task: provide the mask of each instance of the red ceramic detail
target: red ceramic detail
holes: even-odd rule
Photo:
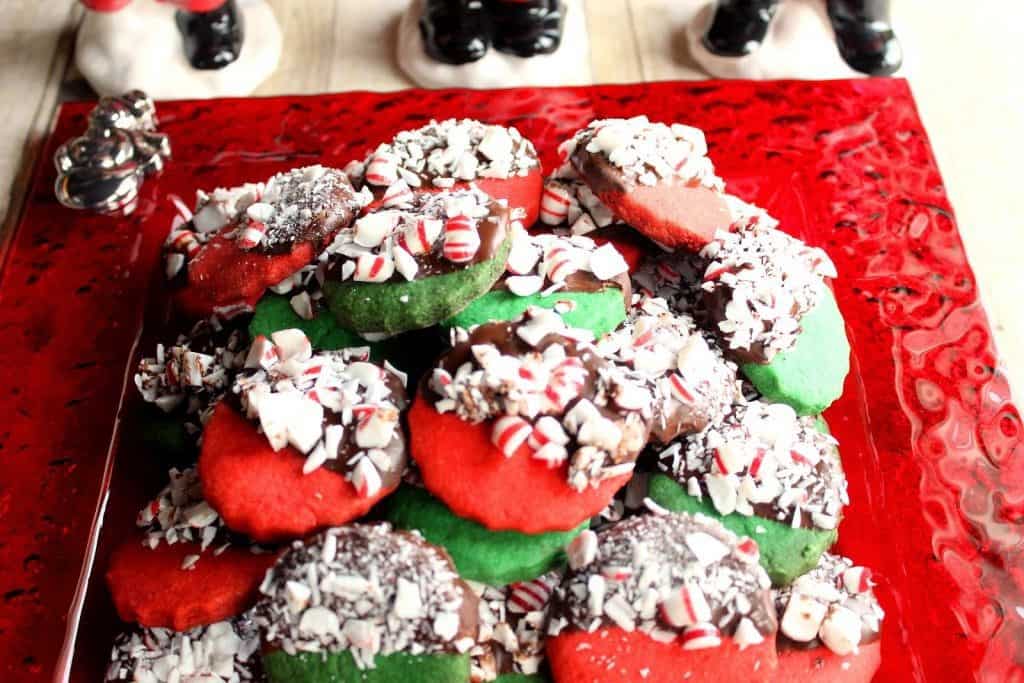
[[[465,116],[515,125],[538,144],[547,170],[556,165],[556,144],[592,118],[646,113],[654,119],[684,121],[707,130],[713,158],[735,193],[768,206],[792,231],[829,250],[840,271],[835,290],[849,326],[854,358],[846,394],[826,415],[841,443],[853,503],[841,528],[840,550],[875,570],[886,611],[880,681],[1024,681],[1024,454],[1021,422],[998,364],[989,328],[942,183],[908,87],[900,79],[820,82],[705,82],[497,92],[429,91],[159,104],[162,128],[172,139],[175,157],[161,177],[146,181],[134,216],[116,219],[62,209],[52,197],[53,170],[45,160],[37,171],[28,204],[3,268],[0,296],[0,455],[6,472],[0,481],[0,680],[47,680],[55,669],[97,509],[110,487],[104,525],[78,634],[72,681],[99,681],[117,621],[100,578],[111,543],[129,533],[137,506],[161,487],[162,466],[140,451],[129,429],[137,403],[130,389],[122,413],[126,428],[118,441],[118,407],[141,328],[158,331],[163,322],[156,255],[173,213],[170,195],[191,199],[195,189],[260,179],[281,169],[313,162],[342,165],[396,132],[436,117]],[[43,159],[62,141],[82,131],[87,104],[65,106]]]

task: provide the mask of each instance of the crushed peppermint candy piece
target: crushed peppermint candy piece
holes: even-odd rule
[[[536,457],[556,467],[567,461],[567,476],[571,487],[581,491],[613,476],[630,473],[637,456],[647,441],[652,397],[648,391],[628,377],[624,369],[607,360],[590,342],[591,333],[567,327],[559,314],[549,310],[533,306],[517,321],[484,324],[469,331],[455,330],[455,337],[464,337],[436,366],[427,387],[436,410],[442,413],[453,412],[468,422],[492,421],[492,442],[509,458],[525,443]]]
[[[836,278],[836,269],[826,253],[772,227],[770,220],[759,220],[756,214],[745,222],[735,224],[730,232],[719,232],[700,254],[708,263],[703,276],[702,291],[705,305],[725,343],[744,360],[765,363],[794,346],[801,331],[800,320],[825,297],[826,278]]]
[[[602,354],[631,369],[631,377],[646,385],[655,398],[655,417],[652,434],[660,443],[668,443],[679,435],[698,431],[721,420],[735,402],[742,399],[736,365],[724,359],[719,349],[708,341],[689,316],[672,314],[662,299],[645,299],[634,306],[626,322],[600,340],[597,345]]]
[[[432,121],[422,128],[400,132],[390,142],[381,144],[361,166],[353,165],[348,169],[357,185],[362,181],[378,188],[389,188],[388,193],[395,195],[394,183],[401,182],[414,189],[435,187],[450,189],[455,181],[471,181],[487,178],[507,178],[527,175],[540,169],[540,163],[533,145],[516,128],[491,125],[469,119]]]
[[[836,439],[820,430],[813,417],[798,417],[790,406],[754,401],[737,405],[720,422],[669,446],[660,455],[659,467],[688,490],[694,486],[701,495],[708,495],[719,514],[738,513],[745,516],[758,516],[795,527],[829,530],[837,528],[844,506],[848,504],[847,483],[842,470]]]
[[[184,430],[197,438],[216,404],[228,391],[236,374],[245,363],[247,352],[245,347],[247,336],[242,330],[226,328],[217,318],[196,324],[188,334],[180,335],[172,345],[157,344],[155,354],[140,361],[133,380],[144,401],[155,405],[166,413],[179,411],[186,416]]]
[[[136,525],[145,530],[143,545],[154,549],[162,542],[172,545],[179,542],[198,544],[204,551],[216,542],[218,549],[228,543],[228,531],[219,515],[203,498],[200,482],[195,468],[180,470],[172,468],[169,472],[169,484],[137,514]]]
[[[546,286],[559,286],[558,291],[598,291],[609,286],[620,288],[627,302],[631,296],[627,262],[611,243],[599,246],[590,237],[547,234],[531,234],[517,228],[513,233],[513,239],[505,276],[494,288],[507,290],[518,296],[529,296],[540,291]]]
[[[602,626],[617,626],[628,631],[638,630],[656,637],[663,633],[693,649],[720,645],[722,634],[733,637],[743,626],[745,637],[751,640],[750,625],[761,639],[776,633],[776,619],[770,596],[768,576],[760,566],[745,561],[737,551],[738,538],[715,521],[702,515],[672,514],[633,516],[598,533],[596,559],[571,571],[554,594],[548,633],[555,636],[567,628],[591,632]],[[704,561],[695,553],[692,538],[705,537],[724,550],[710,562]]]
[[[378,209],[357,219],[351,227],[340,230],[333,241],[320,256],[326,278],[364,282],[409,281],[447,273],[493,258],[506,239],[510,211],[477,189],[470,189],[417,195],[400,206]]]
[[[406,465],[406,446],[399,415],[408,406],[403,375],[368,361],[369,348],[313,352],[310,342],[300,329],[275,331],[270,341],[261,336],[255,340],[245,368],[235,380],[234,391],[246,416],[257,423],[275,451],[291,445],[306,458],[304,474],[325,467],[343,473],[363,496],[373,497],[382,489],[396,486]]]
[[[195,628],[186,632],[177,632],[164,628],[136,628],[120,635],[115,640],[104,682],[109,683],[124,681],[152,683],[200,682],[205,683],[235,683],[263,680],[264,675],[259,650],[259,634],[250,616],[246,614],[233,619]]]
[[[479,600],[479,629],[477,641],[469,651],[472,666],[471,680],[475,682],[490,681],[502,674],[518,674],[531,675],[539,673],[544,659],[544,628],[547,621],[547,611],[551,595],[561,579],[561,572],[556,570],[528,582],[514,583],[504,587],[496,587],[474,582],[468,582]]]
[[[330,529],[306,541],[295,541],[268,573],[260,589],[263,596],[253,611],[254,620],[260,629],[266,647],[292,654],[304,652],[333,653],[348,651],[361,669],[374,668],[374,658],[399,652],[421,654],[454,653],[461,638],[476,635],[477,596],[459,578],[448,556],[413,533],[393,531],[388,523],[350,525]],[[305,599],[296,604],[292,598],[298,585]]]
[[[690,317],[703,327],[707,327],[707,315],[703,305],[703,295],[701,287],[707,263],[700,255],[682,250],[657,254],[649,254],[631,276],[634,293],[634,307],[639,306],[652,299],[659,299],[665,302],[670,311]]]
[[[645,115],[627,119],[607,119],[595,120],[562,145],[559,151],[566,160],[579,152],[601,156],[620,171],[626,183],[653,186],[661,182],[671,181],[699,184],[718,191],[723,189],[724,183],[715,173],[712,162],[707,156],[707,146],[704,133],[699,129],[681,124],[652,123]]]
[[[541,200],[540,220],[546,225],[553,227],[568,227],[572,235],[584,235],[596,230],[621,223],[614,214],[580,178],[571,164],[565,164],[553,177],[546,179]]]
[[[773,591],[774,602],[781,625],[779,637],[807,646],[823,645],[840,656],[856,653],[860,645],[876,641],[879,637],[884,613],[870,587],[857,583],[851,586],[851,577],[862,577],[871,573],[864,568],[855,566],[850,559],[825,552],[815,568],[797,579],[790,585]]]

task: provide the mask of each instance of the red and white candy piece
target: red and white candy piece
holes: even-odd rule
[[[825,645],[836,654],[843,656],[855,653],[858,649],[862,634],[862,627],[860,617],[850,609],[840,606],[833,606],[822,623],[818,634]]]
[[[367,166],[365,173],[365,179],[369,184],[379,186],[389,186],[398,179],[399,172],[398,165],[390,154],[380,153],[373,156]]]
[[[444,229],[444,224],[440,219],[420,218],[415,225],[406,228],[398,238],[398,245],[414,255],[421,255],[430,252]]]
[[[520,417],[514,416],[504,416],[495,421],[492,432],[492,443],[507,457],[512,457],[527,440],[532,432],[532,427],[527,421]]]
[[[369,248],[377,248],[394,229],[398,220],[398,215],[393,212],[379,212],[366,215],[357,220],[354,227],[353,241],[358,245]]]
[[[749,537],[744,536],[740,538],[736,548],[736,552],[739,557],[746,562],[753,564],[759,562],[760,554],[758,543]]]
[[[747,647],[760,644],[764,641],[764,637],[757,628],[750,618],[743,617],[740,621],[733,635],[734,642],[739,646],[740,650],[746,649]]]
[[[548,602],[554,587],[550,579],[543,577],[527,582],[519,582],[511,584],[507,602],[509,611],[516,613],[525,613],[543,610]]]
[[[581,532],[566,548],[566,553],[570,568],[574,570],[578,570],[589,565],[596,559],[598,550],[598,539],[597,534],[593,531],[588,529]]]
[[[505,283],[509,291],[516,296],[521,297],[525,297],[533,295],[540,292],[544,284],[544,280],[539,276],[525,275],[523,276],[511,276],[506,279]]]
[[[360,418],[356,425],[355,432],[355,438],[357,445],[361,448],[385,448],[393,438],[398,419],[398,413],[394,408],[382,407],[375,407]]]
[[[552,182],[545,185],[541,200],[539,217],[545,224],[555,226],[560,225],[567,221],[571,200],[571,193],[561,184]]]
[[[679,373],[674,373],[668,376],[669,385],[672,396],[681,403],[690,404],[695,401],[695,393]]]
[[[723,475],[734,474],[738,474],[748,463],[747,454],[747,450],[741,442],[730,441],[722,444],[714,449],[713,458],[718,471]]]
[[[448,219],[444,227],[444,241],[443,254],[446,259],[455,263],[467,263],[473,259],[480,247],[480,238],[473,220],[465,215],[461,215]]]
[[[284,362],[293,359],[304,362],[312,358],[312,346],[304,331],[294,328],[275,331],[270,337],[275,345],[280,362]]]
[[[273,342],[264,335],[259,335],[253,341],[246,359],[245,364],[245,368],[255,368],[260,367],[264,369],[268,369],[274,365],[279,359],[277,348]]]
[[[192,259],[198,252],[201,246],[194,232],[190,230],[181,230],[171,234],[168,239],[168,247],[174,251],[185,254],[188,259]]]
[[[528,441],[530,447],[536,450],[547,444],[552,443],[563,446],[569,443],[569,438],[561,424],[558,420],[550,416],[542,416],[534,425]]]
[[[361,457],[351,471],[351,481],[359,496],[364,497],[372,497],[379,493],[382,487],[382,481],[379,473],[377,469],[368,457]]]
[[[254,248],[260,244],[263,240],[267,231],[267,225],[263,222],[250,220],[241,227],[236,241],[239,248],[245,250],[249,250]]]
[[[678,589],[673,591],[660,606],[660,612],[663,620],[668,624],[674,627],[679,628],[696,625],[702,622],[708,622],[711,618],[711,610],[701,589],[693,584],[686,584]]]
[[[405,180],[399,179],[388,186],[382,199],[382,206],[387,207],[402,206],[410,203],[413,199],[414,195],[408,184]]]
[[[391,278],[395,269],[394,262],[385,255],[363,254],[358,257],[355,270],[352,278],[357,281],[368,282],[384,282]]]
[[[864,567],[855,566],[844,571],[841,577],[843,587],[849,592],[855,594],[865,593],[871,590],[873,584],[871,580],[872,574],[870,570]]]
[[[814,598],[794,591],[784,612],[780,625],[780,630],[788,637],[797,642],[809,642],[816,638],[826,615],[827,606]]]
[[[719,631],[714,625],[707,623],[701,623],[689,627],[683,632],[682,639],[683,649],[689,650],[702,649],[721,646],[721,635]]]

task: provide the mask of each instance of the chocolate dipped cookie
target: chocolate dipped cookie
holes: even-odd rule
[[[457,190],[416,196],[400,208],[383,208],[360,217],[352,228],[341,230],[327,251],[327,265],[323,286],[327,305],[342,327],[374,340],[430,326],[454,315],[491,289],[504,271],[511,245],[512,227],[509,208],[477,190]]]
[[[368,188],[374,193],[375,206],[387,208],[406,204],[416,194],[475,188],[511,208],[516,219],[530,226],[537,220],[542,182],[541,165],[534,147],[516,128],[487,124],[471,119],[448,119],[441,121],[432,121],[422,128],[400,132],[390,141],[380,145],[362,161],[350,163],[346,169],[356,186]]]
[[[822,554],[836,542],[843,508],[848,504],[847,487],[836,440],[820,430],[813,417],[799,417],[786,405],[757,401],[737,405],[721,422],[678,441],[661,451],[659,466],[662,472],[651,478],[650,496],[657,504],[674,511],[702,513],[720,520],[730,531],[755,538],[760,549],[760,560],[775,585],[786,585],[816,566]]]
[[[346,523],[366,513],[373,505],[397,487],[406,465],[406,442],[400,419],[406,406],[405,377],[396,370],[369,363],[367,348],[313,352],[308,339],[300,330],[282,330],[269,338],[257,337],[235,382],[230,400],[222,401],[207,424],[198,465],[206,498],[231,528],[260,541],[287,539],[307,534],[327,526]]]
[[[265,182],[218,190],[210,194],[200,193],[195,211],[189,220],[172,231],[165,245],[165,267],[175,291],[175,301],[184,314],[196,318],[205,318],[211,315],[227,317],[242,311],[250,311],[266,290],[292,278],[294,274],[315,261],[320,251],[340,228],[347,227],[370,200],[369,193],[357,194],[345,173],[339,170],[317,165],[276,174]]]
[[[777,626],[766,573],[757,563],[755,542],[740,538],[704,515],[661,513],[629,518],[597,534],[587,533],[570,551],[570,571],[552,598],[546,650],[555,683],[588,683],[613,680],[624,683],[674,683],[681,680],[713,683],[770,680],[776,666],[775,637]]]
[[[413,533],[392,530],[386,522],[331,528],[306,541],[296,541],[268,573],[261,589],[263,597],[252,611],[261,633],[263,661],[270,683],[399,683],[409,681],[430,681],[434,683],[469,683],[470,675],[469,650],[473,647],[479,626],[478,601],[472,590],[460,579],[446,554]]]

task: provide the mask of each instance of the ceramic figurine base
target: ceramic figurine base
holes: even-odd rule
[[[711,22],[714,2],[706,2],[687,25],[685,31],[688,47],[693,60],[712,77],[736,79],[828,79],[862,77],[866,75],[854,70],[843,61],[836,46],[834,34],[826,12],[825,0],[782,0],[772,21],[765,41],[757,51],[745,57],[723,57],[710,53],[704,46],[701,39]],[[896,75],[905,75],[907,68],[905,64]]]
[[[452,87],[495,88],[522,86],[580,85],[591,84],[590,49],[582,0],[563,0],[566,13],[562,42],[558,50],[550,55],[539,55],[528,59],[502,53],[492,48],[481,60],[463,65],[452,65],[439,62],[427,56],[418,23],[424,9],[424,0],[414,0],[399,22],[397,42],[397,60],[404,72],[419,85],[430,88]]]
[[[153,0],[137,0],[118,12],[88,12],[79,31],[75,52],[76,65],[99,95],[119,94],[132,89],[142,89],[155,99],[183,99],[249,95],[276,69],[282,50],[281,30],[266,0],[241,0],[238,5],[244,16],[244,42],[239,59],[220,70],[196,70],[185,57],[182,38],[175,21],[175,6]]]

